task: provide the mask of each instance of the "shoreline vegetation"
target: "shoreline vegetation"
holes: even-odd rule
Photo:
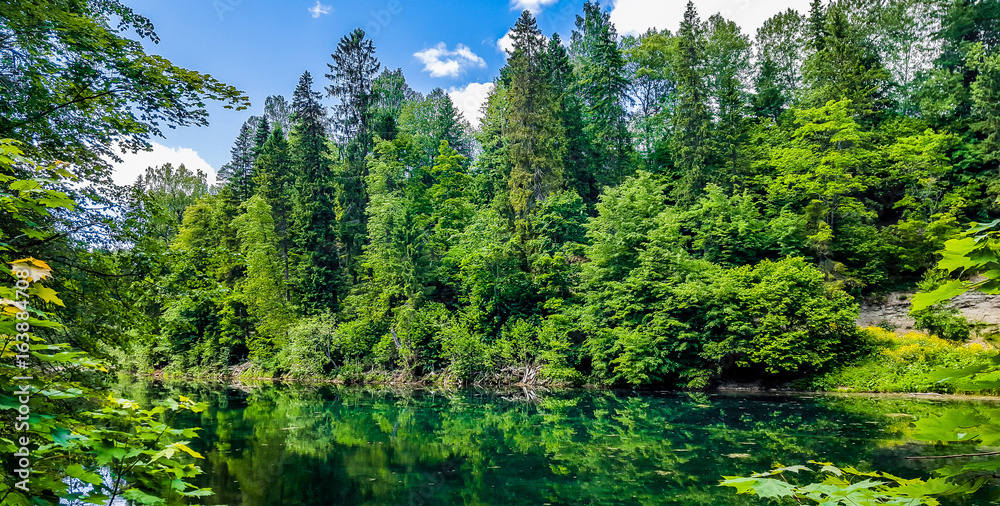
[[[152,22],[117,0],[0,1],[0,278],[0,411],[20,421],[0,424],[0,449],[36,480],[31,491],[9,471],[0,478],[0,503],[21,506],[78,502],[182,506],[213,492],[196,484],[201,455],[187,445],[198,431],[173,427],[176,417],[201,416],[207,406],[182,396],[151,407],[112,395],[107,369],[198,375],[325,377],[348,383],[426,381],[432,384],[547,384],[696,391],[732,384],[786,385],[801,390],[1000,392],[1000,360],[989,336],[966,346],[981,327],[944,302],[968,291],[1000,296],[1000,2],[994,0],[813,0],[807,11],[778,11],[752,35],[719,13],[704,18],[689,0],[679,24],[630,35],[618,34],[607,5],[586,0],[565,33],[544,34],[531,10],[512,15],[503,63],[488,86],[474,127],[443,88],[414,91],[399,68],[383,68],[371,36],[359,27],[339,38],[322,77],[304,71],[289,94],[254,98],[200,71],[183,69],[143,48],[159,41]],[[913,486],[884,474],[823,465],[824,482],[794,487],[777,476],[801,466],[725,481],[740,493],[839,504],[936,504],[936,494],[966,494],[995,483],[995,462],[970,460]],[[209,102],[246,114],[214,186],[206,174],[165,159],[128,187],[112,183],[114,153],[148,149],[167,127],[207,126]],[[1000,447],[1000,410],[932,414],[913,422],[927,442]],[[917,289],[905,313],[924,334],[858,327],[860,302]]]
[[[952,342],[921,332],[896,333],[876,327],[862,329],[871,335],[877,344],[871,354],[824,373],[785,381],[763,383],[759,380],[743,382],[723,382],[693,391],[726,392],[857,394],[898,394],[940,396],[951,398],[990,399],[989,392],[978,391],[973,395],[958,386],[936,380],[929,375],[941,369],[957,369],[990,364],[998,355],[997,347],[987,342]],[[340,385],[457,388],[550,388],[617,389],[610,385],[539,380],[526,383],[516,380],[525,376],[538,377],[538,369],[523,374],[511,370],[501,377],[484,376],[473,381],[464,381],[456,375],[444,371],[417,377],[400,370],[374,370],[360,373],[354,372],[349,377],[317,375],[296,376],[263,374],[248,363],[221,371],[207,371],[197,374],[178,374],[168,369],[149,371],[125,371],[121,373],[161,380],[219,381],[224,383],[267,382],[298,384],[336,384]],[[638,390],[664,391],[663,386],[652,385]],[[684,389],[666,389],[675,392],[691,391]]]

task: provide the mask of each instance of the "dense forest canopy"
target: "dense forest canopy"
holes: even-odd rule
[[[706,387],[723,378],[784,377],[812,373],[868,352],[871,340],[855,326],[859,300],[902,288],[943,282],[933,269],[943,242],[997,213],[1000,190],[1000,3],[988,0],[813,1],[808,12],[780,11],[752,35],[718,14],[704,18],[689,1],[681,25],[621,37],[600,2],[585,2],[571,33],[544,35],[527,10],[512,25],[513,46],[484,106],[482,123],[473,129],[443,90],[414,92],[399,69],[382,68],[372,42],[360,28],[339,39],[323,77],[303,73],[290,97],[269,96],[240,129],[216,187],[183,166],[152,166],[133,188],[90,187],[87,202],[115,204],[114,213],[90,213],[104,232],[100,241],[71,232],[78,217],[51,220],[62,239],[18,242],[15,253],[60,262],[66,342],[117,358],[123,368],[191,374],[250,368],[255,374],[337,376],[347,381],[436,375],[459,381],[582,383]],[[95,62],[95,40],[60,29],[63,17],[7,6],[2,8],[4,61],[0,76],[15,95],[4,101],[0,137],[22,138],[40,158],[70,158],[84,182],[103,182],[108,170],[100,158],[112,138],[140,147],[162,122],[180,125],[204,122],[203,99],[221,99],[243,108],[247,98],[208,76],[179,70],[128,40]],[[112,18],[130,25],[140,36],[155,37],[147,21],[111,1],[86,4],[92,25],[71,24],[73,30],[109,29]],[[78,64],[50,58],[58,50],[80,55]],[[37,24],[60,37],[25,36]]]

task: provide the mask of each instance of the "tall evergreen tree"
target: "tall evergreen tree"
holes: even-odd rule
[[[504,132],[511,169],[508,184],[510,193],[509,200],[512,209],[518,217],[524,218],[534,205],[563,184],[563,158],[565,150],[564,131],[557,115],[559,105],[545,73],[544,62],[547,48],[546,41],[529,11],[524,11],[513,28],[511,34],[515,46],[508,60],[510,83],[507,95],[508,119]]]
[[[289,233],[295,179],[289,153],[289,146],[280,125],[274,129],[262,148],[254,166],[254,176],[258,194],[262,196],[270,207],[274,216],[275,228],[285,284],[289,283],[290,273],[290,264],[289,253],[291,248]]]
[[[317,312],[336,308],[344,287],[338,235],[336,186],[331,167],[329,144],[326,135],[326,115],[320,101],[321,95],[312,89],[313,81],[308,71],[301,76],[293,97],[293,120],[295,125],[291,136],[290,151],[291,164],[296,177],[292,216],[292,232],[297,262],[295,286],[299,301],[307,312]]]
[[[339,103],[333,107],[336,124],[335,131],[342,143],[348,147],[347,152],[349,159],[362,159],[371,152],[372,144],[371,130],[372,108],[378,98],[373,92],[373,85],[381,65],[376,58],[374,45],[371,40],[366,40],[364,30],[357,28],[349,34],[342,37],[338,44],[336,52],[331,55],[333,63],[328,64],[330,72],[325,75],[332,83],[326,87],[327,95],[338,99]]]
[[[609,13],[603,12],[599,2],[588,1],[584,5],[584,15],[576,18],[576,26],[571,39],[571,50],[578,77],[576,92],[581,99],[586,132],[593,145],[595,157],[594,162],[595,176],[599,186],[616,185],[627,175],[631,145],[631,137],[628,132],[625,105],[627,99],[628,83],[625,73],[625,60],[618,46],[618,37]]]
[[[707,103],[704,71],[706,42],[703,27],[693,2],[689,0],[676,40],[674,65],[677,78],[677,105],[674,115],[673,150],[675,169],[681,179],[674,190],[674,195],[680,202],[691,203],[701,193],[706,183],[713,179],[707,164],[712,153],[711,118]]]
[[[809,89],[806,95],[806,106],[820,107],[831,101],[850,99],[855,113],[870,121],[876,120],[892,105],[888,92],[891,84],[890,75],[883,65],[877,51],[869,39],[858,29],[850,24],[846,8],[838,4],[832,4],[823,17],[826,23],[822,44],[807,58],[803,68],[804,80]]]
[[[579,98],[574,89],[577,79],[569,55],[558,33],[554,33],[548,42],[544,63],[549,85],[558,96],[559,108],[558,116],[566,137],[566,152],[564,158],[566,185],[574,190],[590,205],[595,204],[601,189],[600,185],[593,169],[594,155],[584,127],[583,107]]]
[[[246,202],[252,195],[254,190],[252,178],[252,172],[255,155],[255,148],[256,128],[259,122],[259,118],[253,116],[243,123],[231,150],[231,160],[219,170],[219,180],[230,188],[233,196],[238,203]]]
[[[343,147],[346,162],[341,169],[338,202],[340,211],[339,230],[340,240],[346,249],[346,270],[352,275],[357,258],[361,255],[366,238],[366,204],[365,179],[368,173],[366,158],[371,151],[373,140],[371,128],[372,118],[372,107],[376,100],[372,86],[380,67],[372,40],[365,40],[365,31],[358,28],[341,38],[336,51],[332,56],[333,63],[328,65],[330,72],[325,76],[332,82],[326,89],[328,95],[340,101],[334,108],[336,124],[335,131]]]

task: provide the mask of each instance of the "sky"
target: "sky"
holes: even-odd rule
[[[210,126],[164,129],[164,138],[153,138],[154,152],[126,153],[115,169],[115,180],[128,185],[150,165],[183,163],[190,169],[201,169],[213,177],[216,170],[228,161],[230,148],[243,122],[250,116],[262,114],[265,97],[282,94],[289,100],[301,74],[308,69],[319,92],[329,83],[325,76],[340,37],[361,26],[373,42],[382,68],[401,68],[412,89],[426,93],[437,87],[447,90],[457,106],[474,125],[478,121],[479,108],[504,62],[509,30],[523,9],[531,10],[544,34],[559,33],[567,41],[574,27],[575,16],[582,12],[583,0],[492,0],[488,1],[420,0],[123,0],[124,4],[151,20],[161,40],[159,45],[144,41],[147,53],[161,55],[180,67],[207,73],[249,95],[252,107],[244,111],[226,110],[218,104],[209,104]],[[683,16],[686,0],[606,0],[602,4],[621,35],[638,35],[650,28],[676,30]],[[737,22],[751,37],[766,19],[789,8],[807,12],[809,0],[694,0],[702,20],[717,12]]]

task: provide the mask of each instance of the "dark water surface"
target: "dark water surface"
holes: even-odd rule
[[[906,477],[927,476],[932,461],[904,461],[903,456],[933,453],[935,448],[907,441],[903,432],[912,417],[942,410],[944,401],[879,397],[770,396],[743,394],[693,394],[592,391],[447,391],[265,385],[250,387],[187,383],[161,385],[149,383],[126,387],[132,397],[152,400],[166,396],[185,395],[210,404],[208,411],[176,421],[182,425],[202,427],[201,437],[190,445],[205,456],[198,484],[216,491],[206,504],[267,506],[357,504],[381,505],[636,504],[727,505],[760,503],[717,485],[722,475],[746,475],[780,465],[804,464],[811,459],[891,472]]]

